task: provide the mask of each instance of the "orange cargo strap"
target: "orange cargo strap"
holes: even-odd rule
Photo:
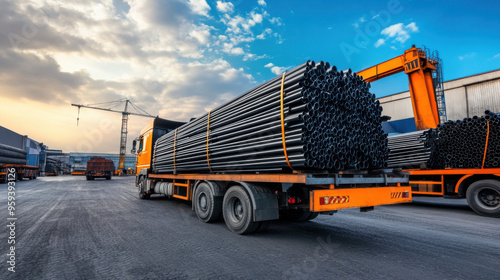
[[[281,114],[281,124],[282,138],[283,150],[286,161],[289,167],[293,170],[294,170],[289,161],[286,148],[285,134],[284,119],[284,86],[285,74],[287,73],[283,73],[282,77],[281,86],[280,102]]]
[[[207,123],[207,137],[206,148],[207,162],[208,168],[210,169],[211,173],[212,171],[209,160],[209,133],[210,115],[211,111],[208,112]]]
[[[489,119],[487,122],[487,134],[486,138],[484,154],[483,158],[482,165],[481,169],[485,168],[484,167],[487,151],[489,136]]]
[[[174,170],[174,174],[176,174],[176,169],[175,158],[176,150],[176,146],[177,130],[179,129],[175,129],[174,138],[173,153],[173,160]]]

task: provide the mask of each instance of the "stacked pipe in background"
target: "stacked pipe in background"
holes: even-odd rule
[[[390,151],[389,153],[387,166],[390,167],[419,168],[422,164],[426,164],[428,162],[431,152],[429,148],[425,147],[423,137],[424,131],[414,132],[388,136],[388,147]]]
[[[18,164],[25,165],[27,162],[26,158],[27,152],[24,150],[13,147],[8,145],[0,144],[0,165],[3,164]]]
[[[388,153],[387,144],[387,135],[383,132],[381,124],[381,107],[373,94],[369,93],[370,85],[349,70],[342,72],[326,63],[307,62],[285,73],[284,83],[283,117],[286,149],[289,163],[285,159],[283,146],[280,101],[282,76],[275,77],[229,102],[159,138],[155,145],[153,165],[156,172],[274,172],[291,171],[290,165],[295,170],[337,171],[349,169],[385,168]]]
[[[57,159],[53,158],[49,156],[50,157],[47,157],[45,169],[45,173],[48,174],[58,175],[60,173],[61,169],[61,161]]]
[[[500,115],[486,111],[484,116],[480,117],[476,116],[457,121],[449,121],[433,129],[424,132],[425,142],[425,146],[431,149],[431,154],[428,163],[429,168],[439,169],[448,167],[453,168],[491,168],[500,166]],[[486,144],[488,138],[488,143]]]

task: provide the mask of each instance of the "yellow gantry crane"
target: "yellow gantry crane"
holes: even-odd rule
[[[93,104],[84,105],[80,104],[70,104],[78,108],[77,126],[79,121],[80,108],[85,108],[94,109],[123,114],[122,115],[122,121],[120,143],[120,150],[119,165],[118,170],[126,174],[125,167],[125,160],[126,148],[128,119],[129,115],[133,115],[138,116],[154,118],[157,117],[148,113],[142,109],[135,105],[128,99],[124,98],[119,100],[108,102]],[[124,111],[113,110],[112,108],[116,107],[125,103]],[[128,104],[133,108],[139,112],[143,113],[134,113],[128,111]]]

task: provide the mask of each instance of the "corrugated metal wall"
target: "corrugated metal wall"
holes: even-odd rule
[[[489,110],[500,113],[500,70],[497,70],[450,81],[444,82],[445,92],[445,100],[448,120],[460,120],[464,118],[483,115],[485,110]],[[409,91],[397,94],[379,98],[381,104],[384,109],[383,114],[388,115],[392,117],[391,121],[403,120],[409,118],[413,118],[413,113]]]
[[[446,112],[448,120],[455,120],[462,119],[467,117],[467,100],[464,87],[456,88],[455,89],[447,90],[445,92]]]
[[[500,79],[494,80],[466,86],[467,97],[468,103],[469,113],[469,117],[483,115],[485,110],[490,110],[496,112],[500,112]]]

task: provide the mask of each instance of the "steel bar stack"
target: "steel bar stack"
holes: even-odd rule
[[[27,160],[26,159],[27,152],[24,150],[8,145],[0,144],[0,165],[3,164],[22,164],[22,165],[26,164]]]
[[[414,132],[388,136],[388,147],[390,151],[388,158],[388,167],[418,168],[423,164],[426,164],[429,159],[431,152],[429,148],[424,146],[423,131]]]
[[[323,62],[317,63],[309,61],[289,71],[262,84],[229,102],[161,137],[156,143],[154,151],[153,168],[158,172],[290,172],[294,170],[337,171],[349,169],[365,169],[385,167],[388,153],[387,144],[387,135],[382,131],[381,120],[382,108],[373,94],[369,93],[370,85],[360,77],[350,71],[337,71],[336,67]]]
[[[486,111],[484,116],[480,117],[476,116],[457,121],[449,121],[444,124],[440,125],[435,129],[428,130],[424,133],[425,141],[425,146],[431,149],[431,155],[428,163],[428,167],[437,169],[450,167],[451,168],[491,168],[500,166],[500,115],[489,111]]]

